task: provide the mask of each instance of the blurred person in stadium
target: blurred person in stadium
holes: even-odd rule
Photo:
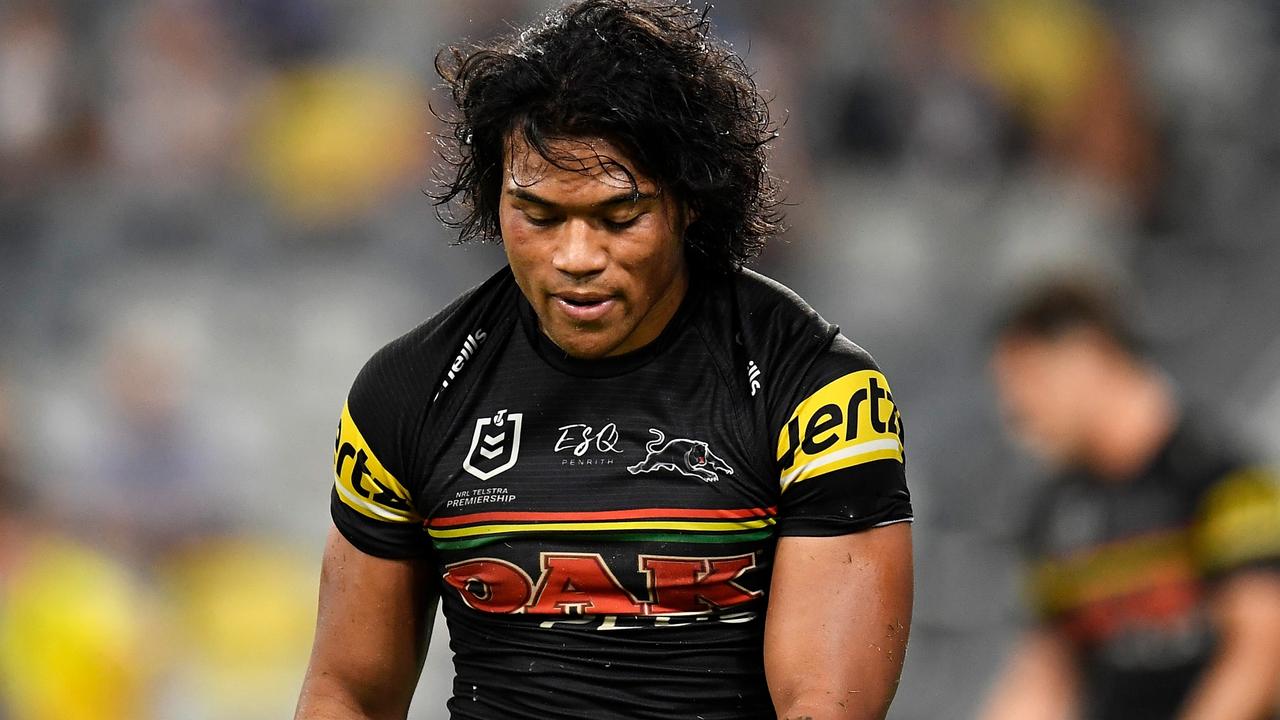
[[[80,473],[86,481],[79,489],[82,514],[88,508],[88,516],[76,519],[84,530],[97,534],[118,550],[147,564],[177,549],[181,545],[218,532],[228,524],[218,493],[220,488],[213,481],[220,458],[205,447],[191,421],[197,410],[191,406],[187,368],[171,340],[153,328],[120,331],[109,342],[103,364],[105,394],[100,435],[89,456],[81,461]]]
[[[110,92],[104,93],[104,142],[115,181],[138,192],[142,197],[174,203],[199,198],[216,188],[238,157],[226,149],[237,145],[243,131],[247,100],[256,85],[257,71],[217,4],[198,0],[146,0],[131,5],[122,13],[121,36],[113,39],[108,79]]]
[[[1062,470],[1059,479],[1047,487],[1032,515],[1026,544],[1033,565],[1028,588],[1038,620],[1024,635],[988,701],[983,717],[989,720],[1081,717],[1096,719],[1256,720],[1276,717],[1280,688],[1280,487],[1274,474],[1243,449],[1231,421],[1187,400],[1142,352],[1112,299],[1089,284],[1063,278],[1043,284],[1012,309],[1000,327],[993,358],[995,380],[1010,427],[1035,452]]]
[[[129,568],[111,555],[78,540],[51,521],[30,469],[20,464],[13,423],[5,405],[4,386],[0,382],[0,717],[10,720],[141,720],[149,717],[148,700],[156,676],[158,648],[144,644],[151,627],[150,598]]]
[[[12,565],[11,558],[17,555],[14,551],[22,534],[19,530],[19,523],[27,505],[27,489],[17,480],[20,473],[16,466],[15,431],[9,404],[8,391],[4,381],[0,377],[0,582],[10,576]]]
[[[41,2],[14,2],[0,9],[0,212],[11,209],[6,205],[15,200],[28,200],[34,189],[42,188],[60,166],[74,113],[69,112],[69,42],[62,18],[55,5]]]
[[[454,718],[883,718],[895,691],[906,646],[912,600],[911,507],[905,482],[901,419],[887,382],[870,357],[783,286],[741,267],[778,229],[776,186],[766,167],[766,144],[775,136],[766,106],[742,60],[710,34],[707,13],[682,4],[584,0],[505,40],[441,53],[437,64],[460,111],[450,139],[452,170],[438,199],[465,239],[502,241],[509,265],[418,328],[381,349],[358,374],[338,425],[330,534],[322,573],[316,638],[297,718],[405,718],[438,600],[443,600],[456,672],[449,709]]]

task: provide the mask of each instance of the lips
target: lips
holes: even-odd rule
[[[566,292],[553,295],[553,303],[558,310],[574,322],[591,322],[604,316],[613,306],[617,302],[613,295],[601,293],[575,292]]]

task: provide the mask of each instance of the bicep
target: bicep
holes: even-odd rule
[[[336,528],[330,528],[321,574],[316,636],[297,717],[404,718],[425,656],[438,593],[426,559],[390,560],[369,555],[355,548]],[[342,707],[349,715],[330,715],[308,710],[321,707]]]
[[[766,623],[765,664],[769,688],[779,715],[805,709],[816,717],[849,718],[882,718],[892,699],[902,667],[911,617],[913,579],[910,524],[903,522],[851,534],[832,537],[783,537],[778,544]]]

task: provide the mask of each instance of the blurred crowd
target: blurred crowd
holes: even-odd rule
[[[53,720],[267,718],[291,713],[310,641],[319,553],[328,518],[332,430],[354,372],[374,350],[501,266],[497,247],[453,247],[431,204],[436,114],[450,110],[433,73],[434,54],[446,43],[501,34],[547,10],[546,0],[340,2],[336,0],[4,0],[0,5],[0,479],[0,718]],[[716,30],[745,56],[782,126],[773,169],[785,179],[790,229],[756,265],[790,285],[873,354],[891,378],[911,432],[909,474],[916,506],[917,609],[905,674],[891,718],[970,717],[1023,618],[1017,541],[1040,473],[1002,434],[986,368],[992,318],[1014,289],[1048,272],[1068,269],[1125,289],[1147,345],[1186,395],[1213,404],[1270,453],[1280,447],[1280,242],[1280,6],[1269,0],[741,0],[714,8]],[[442,718],[449,652],[441,640],[432,650],[413,718]]]

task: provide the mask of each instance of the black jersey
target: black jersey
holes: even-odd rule
[[[587,362],[567,356],[540,332],[533,311],[505,269],[426,323],[380,350],[354,382],[338,429],[332,511],[336,526],[359,550],[382,557],[429,557],[437,569],[456,671],[450,710],[453,718],[774,718],[763,672],[762,640],[773,554],[778,535],[840,535],[912,518],[905,482],[902,423],[887,382],[870,357],[783,287],[751,271],[695,280],[672,321],[654,342],[629,354]]]
[[[1185,420],[1147,468],[1134,479],[1117,483],[1082,474],[1067,475],[1047,489],[1028,540],[1036,563],[1030,585],[1032,599],[1043,621],[1061,630],[1075,648],[1084,683],[1086,719],[1093,720],[1154,720],[1174,717],[1207,664],[1215,648],[1216,633],[1206,607],[1213,586],[1226,575],[1243,569],[1280,567],[1280,495],[1274,474],[1246,461],[1247,456],[1233,449],[1225,429]]]

